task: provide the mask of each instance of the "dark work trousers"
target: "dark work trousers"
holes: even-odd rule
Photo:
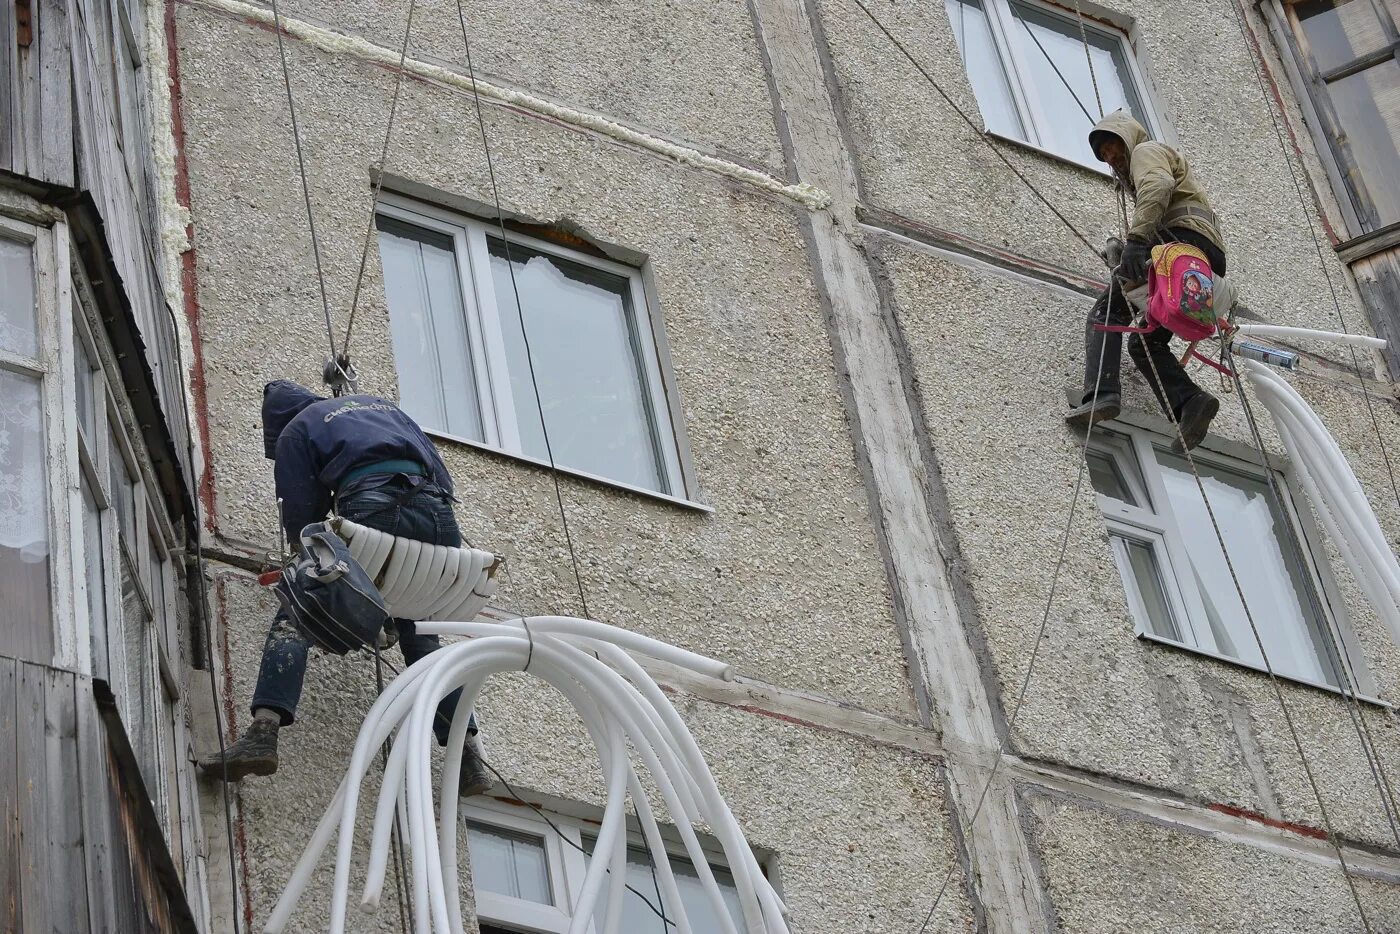
[[[1123,337],[1128,338],[1129,354],[1155,394],[1160,405],[1170,418],[1179,416],[1183,405],[1201,391],[1189,377],[1170,346],[1172,333],[1161,326],[1147,334],[1127,334],[1096,330],[1095,324],[1131,325],[1136,312],[1123,296],[1120,284],[1112,282],[1093,304],[1086,326],[1084,395],[1082,401],[1087,402],[1093,397],[1097,382],[1099,396],[1121,392],[1120,374]],[[1227,262],[1224,253],[1210,240],[1196,232],[1181,228],[1167,228],[1157,230],[1157,242],[1185,242],[1202,250],[1216,275],[1225,275]],[[1102,372],[1097,369],[1102,354]],[[1161,380],[1154,378],[1154,367]]]
[[[448,495],[423,478],[394,474],[373,474],[358,480],[337,495],[337,514],[343,518],[380,531],[433,544],[459,547],[462,541]],[[309,643],[280,609],[268,631],[251,708],[265,707],[278,712],[283,727],[294,722],[306,669]],[[418,635],[414,620],[395,619],[399,648],[408,666],[441,647],[438,635]],[[446,696],[439,705],[433,728],[439,744],[445,745],[453,714],[461,692],[457,690]],[[474,718],[468,729],[477,732]]]

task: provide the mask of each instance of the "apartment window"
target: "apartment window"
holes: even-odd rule
[[[44,421],[45,377],[50,353],[41,326],[36,256],[36,230],[0,222],[0,357],[0,593],[4,593],[5,621],[0,627],[0,653],[47,664],[53,655],[53,631],[50,554],[51,547],[49,453]]]
[[[476,905],[482,934],[503,934],[507,932],[566,932],[573,917],[571,908],[580,893],[595,841],[596,824],[560,815],[550,815],[558,833],[533,812],[489,800],[470,805],[465,812]],[[639,834],[629,837],[627,881],[636,891],[626,893],[619,931],[662,931],[663,923],[653,907],[667,912],[668,906],[658,897],[648,853]],[[691,928],[697,932],[721,930],[715,907],[701,887],[695,868],[678,842],[669,859]],[[721,891],[722,900],[736,928],[743,929],[742,912],[733,879],[717,854],[708,863]],[[594,919],[596,930],[602,930],[605,906],[601,898]]]
[[[628,487],[683,498],[686,494],[656,333],[638,269],[512,232],[504,242],[497,227],[408,202],[391,201],[380,206],[379,238],[402,406],[428,430],[544,463],[551,454],[560,467]]]
[[[1097,437],[1089,453],[1089,473],[1108,526],[1111,546],[1139,632],[1146,637],[1201,651],[1262,670],[1264,661],[1249,625],[1188,461],[1169,450],[1167,438],[1137,431]],[[1327,642],[1327,621],[1317,616],[1319,585],[1312,566],[1303,566],[1289,540],[1291,524],[1307,550],[1307,540],[1293,515],[1279,512],[1260,469],[1231,459],[1196,453],[1196,464],[1272,667],[1280,675],[1322,686],[1338,687],[1339,680]]]
[[[1073,11],[1029,0],[944,0],[948,16],[987,130],[997,135],[1030,143],[1054,154],[1102,170],[1087,143],[1087,135],[1100,116],[1093,80],[1096,76],[1104,113],[1126,108],[1152,132],[1154,123],[1126,34],[1086,18],[1083,24],[1093,68],[1091,73],[1078,21]]]
[[[1400,0],[1287,0],[1283,7],[1332,148],[1363,229],[1367,231],[1400,221],[1400,187],[1394,183],[1400,172],[1400,57],[1400,39],[1395,24],[1400,15]]]

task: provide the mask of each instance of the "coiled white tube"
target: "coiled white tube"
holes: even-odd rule
[[[1262,404],[1271,414],[1286,449],[1295,460],[1300,478],[1328,533],[1343,555],[1377,614],[1388,627],[1394,640],[1400,644],[1400,567],[1359,482],[1331,434],[1305,400],[1282,377],[1261,364],[1248,360],[1236,361],[1250,379]]]
[[[718,661],[630,632],[592,621],[563,617],[538,617],[506,623],[423,622],[419,632],[473,637],[426,656],[391,682],[366,715],[342,781],[264,928],[270,934],[283,932],[326,847],[337,838],[329,931],[344,932],[359,791],[376,750],[393,739],[374,813],[367,872],[359,907],[376,911],[387,870],[391,825],[397,811],[406,826],[413,917],[419,930],[433,934],[462,934],[458,867],[458,771],[465,742],[467,718],[487,678],[498,672],[524,670],[557,688],[578,712],[595,746],[606,781],[607,801],[592,859],[574,908],[570,934],[583,934],[599,914],[601,934],[620,931],[627,861],[626,804],[631,797],[646,845],[652,853],[666,913],[677,934],[693,934],[658,825],[628,751],[650,772],[724,934],[786,934],[785,907],[764,875],[717,786],[691,733],[665,694],[628,652],[649,656],[713,677],[732,679],[732,668]],[[742,929],[732,919],[693,826],[697,820],[707,824],[723,849],[742,907]],[[459,687],[463,691],[449,735],[436,810],[431,773],[432,723],[440,700]]]

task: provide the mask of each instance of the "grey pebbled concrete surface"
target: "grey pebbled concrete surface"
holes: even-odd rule
[[[1064,394],[1045,389],[1079,382],[1083,316],[1091,300],[872,238],[872,247],[886,272],[945,485],[1005,707],[1014,704],[1041,619],[1079,464],[1081,438],[1061,423]],[[1013,741],[1021,753],[1180,791],[1194,799],[1266,811],[1275,799],[1286,819],[1317,825],[1321,819],[1267,676],[1222,662],[1138,640],[1101,517],[1086,480],[1048,627]],[[1285,683],[1284,695],[1315,765],[1337,828],[1383,845],[1393,840],[1343,700],[1335,694]],[[1350,456],[1386,528],[1400,527],[1362,400],[1349,392],[1301,383]],[[1356,630],[1365,664],[1386,697],[1400,676],[1400,654],[1336,554],[1329,558],[1347,622]],[[1400,756],[1400,736],[1389,712],[1367,705],[1363,712],[1387,763]],[[1215,436],[1250,444],[1237,399],[1225,396]],[[1125,407],[1145,413],[1156,407],[1145,384],[1125,358]],[[1400,420],[1381,409],[1388,437],[1400,428]],[[1241,573],[1249,574],[1249,556],[1232,553]],[[1215,378],[1197,376],[1202,384],[1216,390]]]
[[[743,670],[882,711],[909,714],[913,704],[839,394],[831,351],[792,209],[708,176],[548,124],[487,108],[503,203],[542,222],[565,218],[598,237],[647,254],[665,323],[703,499],[716,509],[709,515],[564,477],[563,496],[593,616],[726,658]],[[179,19],[210,405],[219,533],[233,540],[276,542],[270,466],[258,449],[261,384],[277,376],[312,382],[326,343],[279,83],[259,62],[273,51],[268,33],[192,8],[180,8]],[[370,194],[367,166],[377,155],[378,111],[364,100],[386,98],[392,80],[383,71],[313,53],[288,45],[297,92],[336,332],[343,334]],[[531,611],[579,610],[548,471],[444,441],[444,454],[457,482],[462,527],[469,540],[510,557],[503,601]],[[443,191],[490,200],[469,98],[416,83],[404,87],[400,118],[418,134],[418,146],[391,161],[391,170]],[[393,363],[376,252],[372,250],[353,347],[366,391],[395,394]]]
[[[746,0],[718,0],[701,4],[639,0],[599,2],[548,0],[526,4],[489,0],[462,3],[474,66],[487,81],[500,82],[620,120],[626,124],[741,161],[782,177],[784,163],[758,43]],[[292,0],[277,3],[281,15],[319,23],[397,51],[402,47],[409,4],[403,0],[370,4],[341,0]],[[461,24],[455,3],[417,2],[408,56],[437,62],[466,73]]]
[[[1069,798],[1031,793],[1023,798],[1030,810],[1026,820],[1039,852],[1044,879],[1056,902],[1056,929],[1064,934],[1133,934],[1144,931],[1168,931],[1178,934],[1352,934],[1366,930],[1352,895],[1338,869],[1106,810],[1082,807]],[[1361,875],[1353,879],[1372,931],[1395,932],[1400,914],[1400,890]]]

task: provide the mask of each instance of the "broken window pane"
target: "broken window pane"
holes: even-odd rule
[[[667,491],[643,362],[636,317],[628,279],[511,243],[508,267],[504,243],[488,237],[501,330],[504,337],[515,414],[524,453],[542,460],[550,454],[559,464],[643,488]],[[549,449],[541,425],[541,408],[548,431]],[[523,323],[517,299],[524,308]]]
[[[991,132],[1025,140],[1026,134],[1014,100],[1006,73],[997,50],[987,15],[981,0],[946,0],[946,8],[986,129]]]

